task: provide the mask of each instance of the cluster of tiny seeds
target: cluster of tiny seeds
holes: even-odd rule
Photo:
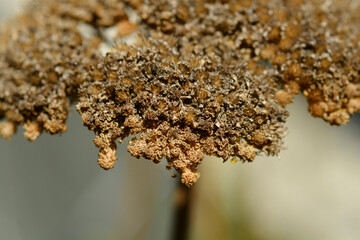
[[[58,0],[56,1],[52,1],[48,3],[49,8],[54,14],[59,15],[64,17],[62,18],[70,18],[80,22],[88,23],[89,24],[100,27],[106,27],[113,26],[118,23],[122,21],[127,19],[127,15],[125,11],[125,4],[123,1],[115,0]]]
[[[182,181],[190,187],[198,178],[197,167],[205,154],[218,156],[225,160],[234,155],[245,161],[252,161],[260,151],[272,156],[279,152],[285,131],[283,124],[287,116],[284,106],[291,103],[294,95],[302,91],[309,103],[309,111],[313,116],[320,117],[333,124],[347,124],[352,113],[360,112],[360,2],[350,0],[129,0],[38,0],[33,2],[26,13],[9,22],[0,32],[0,117],[7,120],[0,123],[0,135],[9,139],[15,132],[18,125],[23,125],[26,139],[33,140],[44,130],[49,133],[58,133],[64,131],[70,101],[80,99],[77,107],[85,125],[97,135],[94,142],[100,149],[99,164],[106,169],[112,168],[116,159],[116,140],[132,135],[138,136],[131,140],[128,149],[133,156],[142,157],[158,162],[165,156],[169,168],[173,167],[181,173]],[[116,36],[123,36],[133,32],[138,26],[129,20],[134,11],[141,20],[141,30],[150,40],[141,39],[133,46],[119,45],[102,58],[98,53],[99,45],[111,41],[103,34],[114,27],[119,32]],[[95,33],[90,37],[80,29],[85,26]]]
[[[259,76],[265,76],[270,80],[275,80],[275,83],[280,89],[276,97],[281,104],[286,105],[292,102],[293,95],[301,91],[306,95],[310,105],[309,110],[312,115],[323,118],[333,124],[346,124],[350,118],[350,114],[360,111],[359,88],[360,76],[359,17],[352,12],[348,14],[349,9],[340,4],[336,5],[337,1],[330,1],[334,6],[327,1],[313,1],[297,0],[287,1],[275,0],[229,1],[225,4],[219,1],[214,3],[198,0],[195,5],[192,1],[158,1],[148,0],[150,7],[146,5],[139,9],[139,14],[147,26],[151,28],[150,34],[165,38],[171,34],[171,39],[175,35],[179,43],[177,48],[183,55],[193,51],[200,55],[209,54],[216,54],[225,62],[231,64],[245,62],[252,73]],[[292,11],[296,8],[302,11]],[[151,14],[155,10],[156,15]]]
[[[44,130],[49,133],[53,134],[65,131],[66,127],[65,122],[68,114],[69,102],[70,97],[76,97],[77,89],[86,77],[88,71],[86,66],[96,61],[96,56],[95,52],[96,46],[91,42],[83,39],[77,28],[77,22],[60,18],[56,15],[50,14],[48,8],[42,7],[30,14],[24,14],[6,24],[2,38],[6,38],[0,54],[0,117],[6,117],[8,122],[3,122],[0,126],[13,130],[0,131],[1,135],[9,139],[15,131],[18,124],[24,125],[26,138],[33,141]]]
[[[81,31],[80,24],[86,24],[93,26],[95,33],[97,28],[111,26],[126,21],[125,8],[125,3],[115,0],[82,1],[62,0],[55,1],[39,0],[31,3],[25,13],[3,25],[1,29],[0,66],[0,118],[6,117],[6,122],[0,122],[0,135],[8,139],[15,133],[17,125],[23,125],[26,138],[32,141],[36,139],[43,130],[52,134],[59,133],[66,130],[65,122],[69,111],[69,101],[77,98],[78,89],[85,79],[88,73],[90,65],[95,64],[100,56],[98,52],[98,46],[102,41],[101,36],[84,36]]]
[[[309,111],[313,116],[320,117],[332,124],[338,125],[348,123],[351,113],[360,112],[360,28],[358,23],[351,30],[349,26],[357,22],[360,23],[359,19],[351,19],[351,21],[344,21],[348,17],[345,11],[341,11],[341,16],[337,9],[332,9],[330,4],[329,6],[323,3],[316,7],[312,4],[305,4],[301,6],[303,15],[300,18],[296,34],[294,34],[294,42],[290,49],[285,53],[286,57],[284,61],[274,62],[274,59],[270,60],[271,64],[277,67],[284,87],[282,91],[292,94],[300,89],[307,98],[309,105]]]
[[[226,160],[234,155],[244,161],[252,161],[259,151],[273,156],[280,151],[285,129],[283,125],[288,114],[275,100],[275,90],[264,81],[257,78],[252,78],[242,65],[222,65],[221,61],[210,56],[180,55],[174,47],[159,39],[152,39],[148,41],[142,41],[134,46],[120,45],[108,54],[90,73],[88,81],[80,88],[83,94],[77,107],[82,117],[84,125],[98,134],[93,142],[100,148],[99,163],[105,169],[113,168],[115,160],[115,142],[119,137],[121,142],[126,136],[140,134],[139,138],[135,137],[131,140],[128,149],[134,157],[144,157],[158,163],[164,157],[168,160],[168,167],[173,167],[181,173],[183,183],[191,187],[198,177],[196,170],[204,154],[217,156]]]

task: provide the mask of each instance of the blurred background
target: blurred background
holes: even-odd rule
[[[317,239],[338,240],[360,239],[360,116],[355,114],[347,126],[335,127],[312,117],[307,112],[307,102],[300,95],[289,108],[290,114],[287,124],[289,132],[284,145],[287,149],[280,154],[280,158],[259,157],[252,163],[229,163],[213,157],[206,158],[200,168],[201,177],[196,185],[190,189],[191,193],[189,240],[231,239],[238,240],[313,240]],[[126,150],[126,144],[118,146],[118,161],[115,168],[109,171],[102,170],[97,163],[97,148],[92,144],[93,134],[83,126],[79,115],[73,106],[68,121],[68,131],[60,136],[41,135],[35,143],[24,140],[21,128],[10,142],[0,139],[0,239],[13,240],[87,240],[138,239],[163,240],[172,239],[172,228],[176,203],[181,196],[177,190],[178,179],[173,179],[163,163],[156,165],[146,160],[132,158]],[[19,11],[20,0],[0,0],[0,20],[8,17]]]

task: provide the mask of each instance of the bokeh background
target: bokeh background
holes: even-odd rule
[[[347,126],[335,127],[312,117],[307,112],[307,102],[299,95],[289,108],[290,114],[287,124],[289,132],[284,145],[287,149],[280,154],[280,158],[259,157],[252,163],[225,163],[214,157],[207,157],[200,168],[201,178],[191,190],[190,240],[232,239],[237,240],[314,240],[318,239],[335,240],[356,240],[360,238],[360,116],[355,114]],[[68,131],[60,136],[41,135],[35,143],[24,140],[21,128],[10,142],[0,139],[0,239],[13,240],[90,240],[135,239],[166,240],[171,238],[178,179],[173,179],[163,163],[156,165],[146,160],[132,158],[126,150],[126,144],[118,146],[118,161],[115,168],[109,171],[102,170],[97,164],[97,150],[92,142],[93,134],[82,126],[80,117],[73,105],[68,122]],[[0,0],[0,21],[20,12],[21,0]]]

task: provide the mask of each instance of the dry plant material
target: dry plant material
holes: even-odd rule
[[[150,33],[154,35],[175,35],[178,40],[181,53],[195,52],[199,54],[216,54],[225,64],[232,64],[247,63],[250,71],[255,75],[267,77],[269,81],[274,81],[280,90],[276,97],[282,105],[289,105],[292,101],[292,96],[300,91],[304,93],[309,103],[309,111],[313,116],[320,117],[332,124],[340,125],[348,122],[352,113],[359,112],[360,64],[360,3],[355,1],[342,2],[338,1],[320,1],[292,0],[288,1],[272,0],[228,1],[211,1],[197,0],[195,5],[192,1],[184,1],[148,0],[139,13],[145,24],[151,28]]]
[[[60,133],[66,130],[65,122],[69,111],[70,100],[76,98],[78,89],[86,77],[90,63],[95,63],[96,57],[96,43],[84,38],[77,29],[78,22],[53,13],[50,4],[41,6],[41,2],[31,7],[31,13],[26,13],[9,22],[3,27],[0,61],[0,117],[6,117],[8,123],[15,126],[24,125],[26,138],[32,141],[44,130],[52,134]],[[10,138],[10,130],[3,134],[1,130],[0,135]]]
[[[90,24],[99,27],[106,27],[113,26],[117,23],[127,19],[127,15],[125,11],[125,4],[123,1],[115,0],[58,0],[54,1],[51,1],[47,3],[51,9],[52,12],[57,15],[63,16],[63,18],[70,18],[78,22],[82,22]]]
[[[1,33],[0,40],[0,116],[7,119],[0,124],[0,135],[8,139],[15,133],[17,125],[24,125],[26,139],[33,140],[44,130],[49,133],[58,133],[64,131],[70,100],[79,101],[77,108],[82,117],[84,125],[96,133],[95,144],[100,148],[99,163],[105,169],[113,168],[116,158],[116,140],[132,135],[128,150],[133,156],[146,158],[158,163],[164,156],[168,162],[168,168],[172,167],[181,173],[182,181],[190,187],[198,178],[197,168],[204,155],[215,155],[226,160],[234,156],[244,161],[252,161],[256,155],[262,152],[268,155],[278,154],[286,131],[283,125],[288,114],[283,108],[293,102],[293,96],[301,92],[307,97],[310,114],[336,125],[347,124],[352,114],[360,111],[360,1],[342,0],[116,0],[93,0],[89,1],[59,0],[53,1],[39,0],[31,4],[27,13],[8,23]],[[98,53],[99,45],[111,42],[106,35],[109,29],[115,29],[117,37],[127,36],[138,30],[143,37],[132,45],[119,44],[102,58]],[[95,32],[94,36],[86,36],[79,30],[85,26]],[[132,20],[135,12],[140,20],[140,27]]]
[[[134,157],[144,157],[158,164],[164,156],[167,160],[169,167],[173,167],[181,173],[183,183],[190,186],[198,179],[197,167],[204,155],[214,155],[227,160],[233,155],[244,161],[252,161],[258,153],[263,152],[269,155],[276,155],[280,150],[285,131],[283,124],[288,114],[286,110],[279,106],[274,97],[275,91],[266,81],[252,77],[242,65],[227,66],[209,56],[181,55],[167,42],[155,39],[148,41],[142,41],[135,46],[120,45],[112,51],[91,71],[88,79],[80,90],[84,95],[77,106],[85,126],[97,133],[94,143],[100,148],[99,163],[105,169],[113,168],[115,160],[116,139],[120,138],[120,143],[126,136],[141,134],[130,141],[128,150]]]

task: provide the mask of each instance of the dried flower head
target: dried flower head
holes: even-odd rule
[[[112,168],[116,159],[115,154],[115,141],[119,138],[121,143],[126,136],[141,134],[131,140],[128,149],[134,157],[144,157],[158,164],[164,156],[169,165],[181,173],[182,181],[189,186],[195,182],[198,176],[196,169],[204,155],[215,155],[226,160],[235,155],[244,161],[252,161],[258,153],[263,152],[269,155],[278,154],[285,131],[283,124],[288,114],[275,100],[275,91],[266,81],[253,77],[240,65],[223,65],[219,59],[210,56],[184,55],[178,53],[175,47],[160,39],[141,40],[136,46],[119,45],[106,56],[90,73],[89,77],[80,90],[83,94],[77,107],[82,117],[84,125],[98,134],[93,142],[100,148],[99,163],[104,169]]]
[[[360,110],[360,1],[342,0],[113,0],[76,1],[72,0],[39,0],[32,3],[27,12],[9,23],[0,32],[0,118],[7,118],[0,125],[0,135],[9,139],[16,131],[17,125],[24,125],[26,139],[33,140],[44,130],[49,133],[58,133],[64,131],[70,101],[79,101],[77,107],[85,126],[96,133],[94,144],[99,147],[99,164],[106,169],[112,168],[116,160],[116,140],[121,141],[131,134],[134,138],[129,143],[128,150],[134,157],[143,157],[157,163],[165,156],[168,163],[167,168],[174,168],[181,173],[182,181],[190,187],[198,178],[197,168],[205,155],[215,155],[226,160],[231,157],[251,162],[256,155],[262,152],[270,156],[279,153],[286,130],[283,125],[289,113],[283,108],[291,103],[295,94],[304,93],[309,103],[309,111],[313,116],[320,117],[332,124],[346,124],[352,115]],[[113,40],[106,35],[115,29],[119,38],[139,30],[142,37],[133,45],[119,44],[102,58],[99,53],[99,47]],[[92,34],[83,34],[82,27],[89,28]],[[139,19],[140,28],[133,20],[136,14]]]
[[[152,35],[159,35],[166,38],[163,34],[175,36],[179,42],[179,50],[183,55],[193,51],[199,54],[216,54],[225,64],[248,63],[248,68],[254,75],[267,76],[269,80],[274,80],[280,89],[277,99],[284,105],[291,104],[292,96],[300,91],[304,93],[310,105],[309,110],[311,114],[317,117],[321,117],[332,124],[346,124],[350,118],[350,114],[360,111],[358,103],[360,82],[360,18],[356,9],[360,11],[360,4],[352,2],[345,3],[338,1],[317,1],[295,0],[288,1],[274,0],[266,1],[262,0],[242,1],[208,1],[198,0],[194,5],[192,1],[156,1],[148,0],[143,8],[139,8],[139,13]],[[180,14],[181,9],[186,9],[186,14]],[[179,18],[179,14],[187,17]]]
[[[26,138],[33,141],[44,130],[49,133],[53,134],[62,132],[66,130],[65,122],[68,114],[70,100],[77,97],[77,89],[84,80],[87,74],[89,65],[95,62],[96,56],[96,42],[83,38],[78,29],[78,22],[52,13],[52,4],[40,6],[35,5],[33,11],[22,15],[3,26],[0,54],[0,117],[5,116],[8,122],[14,125],[24,125]]]

